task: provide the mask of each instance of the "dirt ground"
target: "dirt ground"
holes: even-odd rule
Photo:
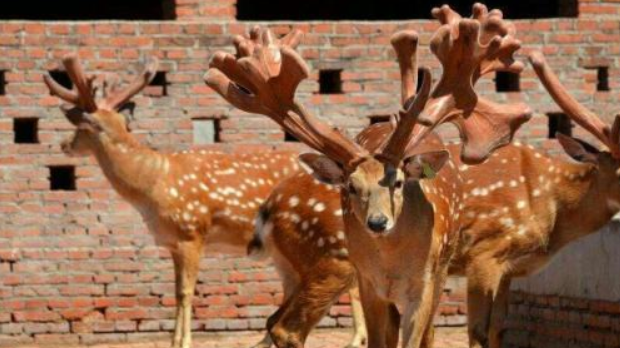
[[[193,348],[250,348],[262,338],[263,332],[251,331],[253,332],[233,332],[202,334],[198,333],[194,334],[193,344]],[[341,348],[345,347],[350,337],[350,331],[346,329],[322,329],[313,331],[306,345],[306,348]],[[437,328],[434,347],[437,348],[463,348],[467,347],[467,339],[466,328],[462,327],[456,328]],[[105,344],[100,344],[87,346],[93,348],[168,348],[170,343],[168,340],[123,343]],[[26,345],[19,348],[57,348],[53,345]],[[85,346],[72,346],[62,345],[62,348],[68,348],[87,347]]]

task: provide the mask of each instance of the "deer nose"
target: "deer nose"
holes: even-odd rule
[[[369,229],[375,232],[381,232],[385,231],[388,223],[388,219],[385,215],[381,214],[377,214],[379,215],[373,215],[369,217],[367,221],[367,225]]]

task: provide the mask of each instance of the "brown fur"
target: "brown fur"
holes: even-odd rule
[[[513,277],[531,274],[545,265],[551,257],[565,245],[602,227],[620,208],[620,182],[617,171],[620,163],[605,152],[598,155],[598,166],[551,158],[519,143],[501,149],[483,164],[475,166],[465,166],[458,160],[459,150],[456,146],[448,146],[456,167],[462,176],[464,191],[463,228],[455,256],[450,265],[450,274],[467,276],[469,291],[469,334],[472,348],[483,346],[500,347],[502,324],[506,314],[509,284]],[[337,191],[328,189],[323,185],[318,185],[310,190],[293,191],[297,182],[305,180],[296,178],[283,181],[274,191],[271,197],[281,191],[294,193],[302,201],[316,196],[328,205],[340,199]],[[387,301],[374,298],[367,313],[383,312],[383,316],[391,317],[396,314]],[[323,238],[343,228],[343,222],[335,220],[329,229],[321,230]],[[370,256],[369,250],[361,250],[359,258]],[[322,215],[311,214],[304,219],[323,218]],[[380,325],[372,317],[367,325]],[[316,244],[310,244],[308,248],[316,248]],[[299,227],[297,233],[304,235]],[[285,194],[281,201],[288,200]],[[376,261],[369,258],[368,264]],[[588,210],[588,214],[579,213]],[[382,341],[375,344],[383,345]]]
[[[403,326],[406,341],[418,346],[423,341],[426,346],[432,341],[432,329],[429,329],[446,278],[448,265],[457,243],[461,204],[460,178],[455,165],[448,162],[435,178],[409,183],[403,189],[402,213],[393,213],[394,229],[383,237],[373,237],[363,222],[369,211],[376,207],[363,207],[343,189],[343,205],[338,204],[341,190],[318,182],[307,174],[300,174],[284,181],[276,187],[265,205],[269,213],[268,222],[260,229],[279,268],[292,270],[299,276],[292,282],[299,285],[298,291],[291,294],[280,309],[269,321],[269,329],[277,347],[301,347],[310,329],[344,290],[353,284],[353,264],[360,273],[360,290],[368,330],[370,347],[392,347],[398,342],[398,327]],[[383,178],[383,165],[369,161],[360,165],[364,183],[373,183]],[[376,137],[363,137],[369,130],[375,133],[389,128],[379,125],[367,129],[357,139],[369,149],[380,145]],[[433,136],[418,152],[426,152],[442,148],[442,143]],[[390,204],[390,196],[386,196],[375,204]],[[339,215],[341,205],[345,224]],[[284,313],[292,313],[287,319]],[[348,244],[342,239],[346,235]],[[389,208],[383,212],[391,213]]]

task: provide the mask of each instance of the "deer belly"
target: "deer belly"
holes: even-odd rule
[[[247,228],[236,228],[232,229],[227,226],[221,226],[216,224],[211,226],[206,233],[206,252],[209,254],[230,254],[246,256],[247,246],[251,238],[252,230],[249,225]]]

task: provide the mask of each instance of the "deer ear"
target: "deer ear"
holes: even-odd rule
[[[299,158],[301,165],[308,173],[321,182],[332,185],[341,185],[344,181],[344,170],[339,164],[326,156],[314,153],[307,153],[299,155]]]
[[[566,153],[572,158],[577,161],[585,163],[598,164],[598,156],[597,156],[600,152],[593,146],[583,141],[558,133],[556,136],[558,141],[563,148]]]
[[[436,151],[423,153],[414,155],[405,159],[404,164],[404,171],[408,179],[420,180],[421,179],[431,179],[435,177],[437,172],[445,165],[450,156],[448,152],[444,150]]]

